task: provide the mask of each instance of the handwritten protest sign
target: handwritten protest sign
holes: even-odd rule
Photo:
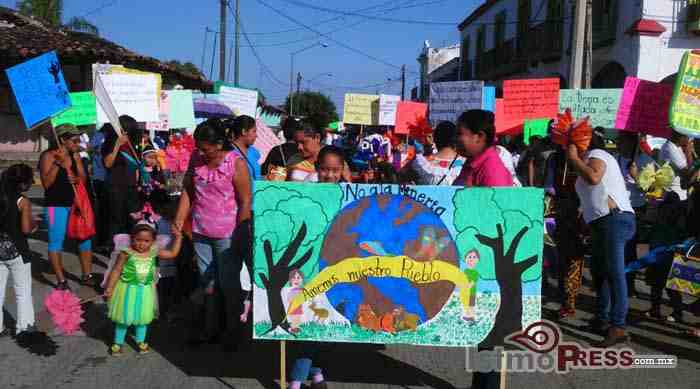
[[[221,85],[217,97],[218,101],[229,107],[235,116],[246,115],[254,118],[256,117],[258,97],[258,92],[254,90],[233,87],[226,85]]]
[[[427,106],[425,103],[409,102],[400,101],[397,106],[396,123],[394,133],[399,134],[409,134],[411,127],[416,126],[421,119],[425,119],[427,112]]]
[[[574,118],[579,118],[590,117],[590,122],[593,127],[602,127],[608,129],[615,128],[615,124],[618,108],[622,93],[622,89],[580,89],[576,90],[568,89],[560,90],[559,103],[561,112],[568,108],[570,109]]]
[[[161,91],[160,95],[159,114],[159,121],[155,122],[151,122],[147,123],[146,128],[150,130],[157,131],[169,131],[170,127],[169,119],[170,113],[170,97],[168,91]]]
[[[559,96],[560,80],[557,78],[549,78],[545,79],[506,80],[503,84],[503,95],[505,120],[514,120],[523,121],[528,119],[549,118],[555,118],[559,109]]]
[[[465,188],[445,186],[422,186],[280,183],[262,181],[256,183],[254,193],[254,269],[253,293],[256,303],[253,319],[254,338],[265,339],[424,345],[460,347],[499,344],[503,338],[540,318],[543,235],[543,190],[534,188]],[[516,315],[498,315],[499,311],[520,313]]]
[[[30,128],[48,118],[69,108],[71,104],[68,91],[56,53],[52,51],[5,70],[10,85],[23,118],[26,127]]]
[[[622,95],[616,120],[615,128],[629,131],[640,132],[660,137],[669,138],[671,131],[669,124],[669,109],[673,93],[673,86],[639,79],[634,77],[627,77]]]
[[[385,95],[380,95],[379,112],[379,125],[394,126],[396,122],[397,106],[398,102],[401,100],[400,96],[390,95]]]
[[[671,124],[677,131],[693,137],[700,137],[700,51],[685,53],[680,65],[670,111],[670,118]]]
[[[99,76],[102,84],[118,115],[129,115],[139,122],[159,122],[160,85],[161,81],[160,74],[135,71],[131,69],[114,67]],[[97,122],[104,123],[110,121],[101,104],[97,105]],[[97,88],[94,88],[95,94],[99,102],[100,98]]]
[[[484,86],[483,90],[483,94],[482,109],[492,112],[495,112],[496,92],[496,87],[490,87]]]
[[[78,126],[87,125],[92,125],[96,124],[97,117],[96,110],[96,100],[94,94],[91,92],[77,92],[69,94],[72,105],[71,108],[56,116],[51,121],[53,126],[55,127],[61,124],[68,123]]]
[[[504,111],[504,104],[503,99],[495,99],[495,121],[496,133],[500,135],[514,135],[523,132],[523,120],[507,120]]]
[[[483,94],[483,81],[459,81],[457,82],[442,82],[430,84],[430,96],[429,100],[430,108],[430,122],[434,128],[439,122],[444,121],[455,122],[459,116],[466,110],[482,108]]]
[[[377,125],[379,121],[378,119],[379,113],[379,103],[380,97],[377,95],[355,94],[345,94],[344,107],[343,122],[347,124],[372,125]]]

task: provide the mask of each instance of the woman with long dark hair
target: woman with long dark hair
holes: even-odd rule
[[[174,224],[175,229],[182,230],[185,221],[191,211],[194,249],[196,253],[200,280],[200,288],[204,291],[206,315],[205,320],[205,328],[198,340],[210,341],[217,335],[216,310],[216,305],[215,291],[220,279],[218,264],[232,256],[232,235],[238,226],[246,224],[250,226],[252,196],[251,191],[251,183],[246,162],[236,153],[225,150],[226,130],[219,120],[208,120],[198,126],[194,134],[197,150],[193,153],[188,170],[183,183],[184,190],[181,196]]]
[[[0,177],[0,218],[3,222],[0,226],[0,337],[10,334],[3,324],[3,312],[2,305],[5,299],[5,290],[9,274],[12,278],[17,309],[16,328],[16,334],[31,330],[35,320],[32,296],[31,261],[27,237],[36,227],[32,219],[32,209],[31,202],[22,194],[30,188],[33,181],[33,169],[25,164],[18,164],[9,167]]]
[[[591,263],[591,270],[597,295],[596,317],[593,328],[607,335],[599,347],[607,348],[627,340],[625,325],[629,305],[625,272],[625,245],[634,236],[636,228],[635,214],[630,201],[630,195],[620,168],[614,157],[606,151],[602,133],[594,131],[592,140],[588,149],[583,151],[573,144],[568,145],[567,154],[570,166],[579,174],[576,184],[576,191],[580,199],[584,221],[591,227],[593,253]]]

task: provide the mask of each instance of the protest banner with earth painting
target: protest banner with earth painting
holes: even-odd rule
[[[535,188],[477,188],[342,184],[313,184],[257,182],[254,196],[254,338],[262,339],[323,341],[453,346],[500,345],[505,337],[540,318],[543,233],[543,191]]]

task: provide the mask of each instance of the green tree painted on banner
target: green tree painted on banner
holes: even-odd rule
[[[454,222],[457,233],[457,246],[461,256],[474,249],[478,251],[481,259],[477,267],[481,279],[496,280],[500,288],[501,302],[496,318],[496,323],[481,345],[492,346],[502,344],[505,337],[521,329],[522,308],[522,282],[538,281],[541,277],[543,234],[543,191],[539,189],[509,188],[472,188],[457,191],[453,199],[455,206]],[[485,207],[469,207],[464,204],[490,204]]]
[[[277,183],[268,183],[258,182],[255,194],[255,207],[254,276],[256,285],[267,290],[269,314],[272,322],[271,331],[278,327],[288,331],[288,325],[280,293],[287,282],[289,271],[296,269],[301,270],[308,279],[318,272],[318,258],[326,231],[341,207],[343,193],[339,185],[296,185],[292,184],[282,187]]]

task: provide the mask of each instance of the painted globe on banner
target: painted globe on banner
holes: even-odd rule
[[[320,259],[320,269],[334,265],[347,258],[358,257],[374,261],[376,256],[395,256],[404,255],[420,262],[437,259],[459,267],[457,249],[449,231],[439,216],[428,207],[406,196],[394,195],[377,195],[360,199],[346,206],[335,218],[323,243]],[[441,281],[419,284],[413,283],[409,279],[397,277],[366,277],[352,283],[337,284],[326,293],[330,302],[340,314],[353,323],[361,322],[363,315],[385,316],[399,309],[419,319],[419,323],[424,323],[436,316],[447,302],[454,291],[454,284],[448,281]]]

